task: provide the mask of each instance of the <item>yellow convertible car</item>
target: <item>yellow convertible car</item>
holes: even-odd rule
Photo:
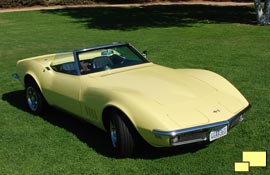
[[[93,47],[69,52],[47,55],[24,59],[17,62],[17,72],[13,76],[21,81],[25,88],[26,101],[31,112],[38,115],[44,111],[47,104],[60,108],[88,121],[98,127],[108,132],[110,136],[112,147],[119,156],[125,157],[133,155],[137,142],[137,138],[142,138],[151,145],[157,147],[168,147],[206,141],[211,141],[227,135],[228,131],[244,119],[244,114],[250,104],[237,89],[227,80],[215,73],[206,70],[192,69],[174,69],[158,65],[148,61],[145,55],[140,53],[130,43],[118,43],[109,45]]]

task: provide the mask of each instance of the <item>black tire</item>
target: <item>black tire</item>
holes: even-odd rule
[[[46,104],[46,102],[38,86],[34,81],[35,80],[30,80],[32,81],[28,81],[25,86],[25,93],[27,105],[30,111],[35,115],[41,115],[44,111]]]
[[[131,157],[134,153],[135,148],[135,144],[134,133],[132,132],[130,124],[126,121],[124,120],[126,119],[123,113],[113,111],[111,115],[109,127],[109,132],[112,146],[117,156],[122,158],[127,157]]]

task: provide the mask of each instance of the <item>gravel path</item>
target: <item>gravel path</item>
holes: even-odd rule
[[[43,6],[26,7],[18,8],[11,8],[1,9],[0,7],[0,13],[7,12],[21,11],[40,10],[60,9],[67,8],[71,8],[90,7],[138,7],[142,6],[161,5],[177,5],[182,4],[193,5],[203,5],[222,6],[244,6],[253,5],[253,3],[241,2],[222,2],[204,1],[193,1],[189,2],[181,2],[173,3],[169,2],[159,3],[155,3],[135,4],[109,4],[111,5],[105,4],[99,4],[81,5],[77,5],[57,6],[47,6],[49,7]]]

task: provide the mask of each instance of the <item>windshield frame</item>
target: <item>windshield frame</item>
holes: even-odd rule
[[[127,47],[140,59],[142,60],[142,63],[140,64],[149,63],[149,61],[134,47],[131,44],[127,43],[117,43],[119,44],[114,44],[99,46],[92,47],[78,50],[74,50],[73,53],[74,60],[75,64],[75,68],[77,73],[77,75],[82,75],[79,64],[80,64],[79,55],[83,53],[90,52],[97,50],[104,49],[108,49],[113,48],[126,46]],[[128,67],[127,65],[126,67]]]

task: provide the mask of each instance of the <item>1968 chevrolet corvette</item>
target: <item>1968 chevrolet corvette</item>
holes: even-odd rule
[[[131,45],[127,43],[118,43],[109,45],[93,47],[69,52],[47,55],[24,59],[17,62],[17,73],[13,75],[24,84],[27,103],[31,112],[37,115],[43,113],[47,104],[57,107],[74,114],[86,120],[109,133],[111,139],[112,147],[119,156],[127,157],[133,154],[137,141],[138,135],[151,145],[157,147],[169,147],[197,142],[212,141],[226,135],[229,130],[244,119],[244,114],[250,105],[240,92],[227,80],[215,73],[206,70],[192,69],[174,69],[154,64],[148,61],[145,56],[139,52]]]

